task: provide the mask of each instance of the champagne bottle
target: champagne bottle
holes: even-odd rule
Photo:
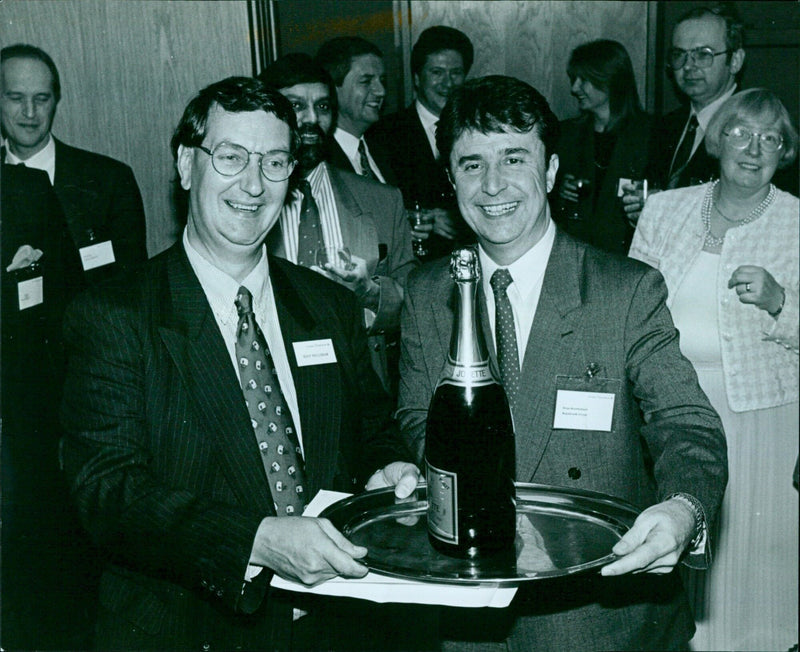
[[[513,424],[505,391],[491,372],[486,345],[478,329],[476,306],[476,288],[481,274],[477,252],[470,247],[453,251],[449,270],[456,284],[459,297],[447,362],[430,403],[426,427],[425,459],[428,502],[427,517],[429,538],[434,548],[451,556],[468,559],[477,559],[502,552],[513,551],[516,525],[515,490],[515,454]]]

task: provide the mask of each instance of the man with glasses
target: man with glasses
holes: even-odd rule
[[[300,138],[295,189],[291,192],[277,226],[270,231],[267,242],[269,252],[320,272],[352,290],[364,311],[373,365],[386,390],[396,397],[400,308],[406,276],[417,264],[412,252],[410,233],[406,225],[401,193],[396,189],[330,164],[330,153],[333,146],[332,128],[336,113],[336,92],[329,74],[306,54],[295,53],[286,55],[270,65],[260,74],[260,79],[286,97],[294,107]],[[325,262],[316,258],[314,252],[326,247],[335,251],[346,248],[352,258],[343,265],[329,264],[324,270],[319,266]]]
[[[368,571],[360,561],[368,550],[350,543],[324,519],[301,517],[306,504],[320,488],[352,492],[402,479],[397,496],[407,497],[419,476],[391,428],[391,405],[372,371],[358,307],[348,291],[320,275],[267,255],[263,242],[284,204],[297,143],[296,120],[288,100],[253,78],[233,77],[206,87],[189,104],[171,140],[181,187],[188,192],[188,221],[181,240],[134,272],[78,297],[65,316],[65,336],[70,362],[62,408],[64,469],[84,524],[108,558],[101,582],[96,649],[285,649],[292,643],[294,598],[268,588],[272,573],[310,585],[336,576],[361,577]]]
[[[660,132],[653,142],[658,144],[656,180],[661,188],[675,188],[698,184],[718,176],[718,162],[708,154],[702,144],[707,125],[719,107],[737,90],[737,75],[742,68],[745,59],[742,22],[728,5],[720,5],[712,8],[702,7],[691,10],[681,17],[673,30],[671,46],[667,52],[666,63],[678,87],[688,97],[689,103],[663,117],[659,128]]]

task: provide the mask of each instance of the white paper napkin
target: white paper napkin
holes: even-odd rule
[[[428,604],[464,607],[507,607],[516,593],[516,587],[504,587],[498,584],[465,585],[455,584],[436,584],[402,579],[369,572],[364,578],[358,579],[335,578],[311,588],[279,577],[274,574],[271,584],[277,588],[300,592],[343,597],[353,597],[380,603],[386,602]],[[351,495],[349,494],[322,490],[314,498],[304,512],[304,516],[316,516],[328,506]]]

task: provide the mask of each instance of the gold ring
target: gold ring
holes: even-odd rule
[[[746,283],[745,286],[745,291],[749,293],[751,289],[750,283]]]

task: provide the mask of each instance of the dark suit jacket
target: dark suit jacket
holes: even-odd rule
[[[336,202],[343,243],[353,254],[366,260],[369,275],[377,278],[381,288],[380,306],[369,333],[373,367],[388,391],[396,397],[399,322],[406,276],[418,265],[411,249],[411,240],[400,194],[396,189],[362,177],[352,172],[329,165],[327,167]],[[280,222],[267,235],[267,245],[271,254],[286,258]]]
[[[111,240],[115,257],[114,263],[87,271],[86,276],[90,284],[128,269],[147,258],[145,233],[146,225],[141,195],[132,170],[125,164],[106,156],[73,147],[54,138],[56,147],[56,162],[54,187],[62,206],[75,246],[81,248],[89,244],[91,235],[99,242]]]
[[[671,112],[656,121],[652,138],[655,145],[649,167],[648,178],[655,181],[660,189],[666,189],[669,181],[669,170],[671,162],[690,114],[690,106],[686,104]],[[701,143],[680,175],[677,187],[684,187],[706,182],[719,177],[719,161],[708,154],[703,143]]]
[[[92,587],[91,556],[87,554],[74,510],[70,508],[65,483],[58,466],[58,444],[60,429],[57,406],[60,401],[65,368],[61,328],[65,305],[85,285],[82,268],[64,221],[62,209],[45,172],[21,166],[3,164],[0,182],[0,210],[2,214],[2,235],[0,239],[1,315],[0,405],[2,409],[2,471],[0,475],[2,482],[2,580],[2,645],[8,649],[85,648],[90,628],[88,612],[97,587]],[[44,302],[22,310],[19,305],[18,283],[41,277]],[[7,272],[18,249],[25,244],[44,252],[37,267]]]
[[[452,212],[456,219],[455,225],[462,231],[457,240],[472,241],[471,234],[459,214],[452,187],[446,175],[445,168],[434,156],[413,102],[409,107],[397,113],[386,116],[367,132],[368,137],[378,143],[387,153],[407,208],[413,208],[416,201],[421,208],[443,208]],[[449,254],[455,245],[453,241],[433,233],[425,242],[425,247],[431,252],[424,260],[430,260]]]
[[[243,580],[258,524],[275,511],[239,383],[207,300],[179,242],[135,273],[85,293],[66,312],[65,333],[70,361],[61,416],[67,433],[63,442],[65,470],[84,522],[96,541],[107,550],[112,561],[101,581],[100,602],[112,620],[106,621],[100,642],[113,647],[198,648],[203,642],[220,649],[268,649],[283,647],[291,619],[288,606],[265,595],[270,574],[265,570],[243,590]],[[298,397],[310,496],[322,488],[357,492],[370,474],[390,461],[405,457],[403,446],[390,435],[390,404],[371,370],[358,309],[350,292],[317,274],[272,257],[269,265],[282,331]],[[337,364],[297,367],[292,342],[332,338]]]
[[[398,186],[398,180],[396,174],[391,165],[391,160],[388,153],[382,143],[376,140],[367,132],[365,138],[371,155],[382,175],[386,184],[394,186]],[[358,173],[341,147],[335,139],[331,135],[330,142],[330,149],[328,161],[331,165],[350,172]]]
[[[714,519],[727,481],[726,445],[720,420],[698,385],[694,369],[678,350],[678,335],[665,304],[667,293],[662,276],[651,268],[623,258],[605,254],[558,231],[544,277],[542,290],[522,364],[520,385],[527,389],[514,416],[516,444],[516,480],[604,492],[645,508],[676,492],[688,492],[700,500],[710,521]],[[475,637],[512,636],[516,649],[545,650],[674,649],[690,640],[694,625],[676,571],[667,577],[643,574],[613,579],[583,577],[523,586],[508,610],[495,610],[484,619],[461,616],[478,624],[474,629]],[[409,275],[402,319],[401,378],[398,415],[404,437],[422,454],[427,408],[446,358],[453,324],[454,286],[444,261],[437,261]],[[581,389],[615,393],[612,432],[553,429],[553,419],[557,389]],[[478,308],[483,333],[490,333],[484,296],[479,293]],[[586,369],[593,362],[601,369],[593,379],[587,379]],[[487,337],[492,363],[496,364],[493,342]],[[495,624],[505,618],[509,620],[498,632]]]
[[[559,157],[558,179],[553,204],[555,217],[561,227],[574,236],[607,251],[626,255],[633,235],[633,229],[628,222],[624,212],[621,199],[617,194],[619,178],[644,179],[649,155],[651,124],[650,116],[644,114],[632,118],[619,128],[617,137],[608,166],[598,187],[599,171],[595,164],[595,134],[591,117],[587,115],[562,122],[557,152]],[[590,179],[595,190],[594,201],[579,205],[582,219],[578,221],[564,217],[576,209],[576,204],[559,198],[557,189],[566,174]]]

